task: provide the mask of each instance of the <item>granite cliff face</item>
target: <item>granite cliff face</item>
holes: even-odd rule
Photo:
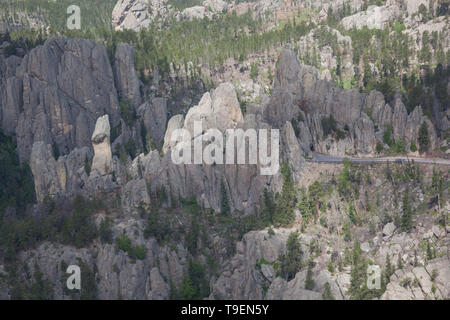
[[[8,134],[16,136],[19,156],[23,160],[29,159],[34,142],[41,141],[51,145],[56,154],[67,154],[76,147],[89,146],[91,137],[97,118],[105,113],[109,114],[113,126],[119,122],[120,112],[113,74],[105,48],[89,41],[77,39],[59,38],[46,41],[44,45],[34,49],[21,60],[13,56],[5,60],[1,58],[2,74],[1,118],[2,130]]]

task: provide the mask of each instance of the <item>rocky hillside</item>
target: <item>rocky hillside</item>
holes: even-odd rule
[[[343,1],[149,1],[119,0],[112,13],[113,31],[91,29],[60,36],[65,31],[11,32],[0,35],[0,277],[0,299],[431,299],[450,299],[448,165],[402,161],[367,164],[344,163],[330,164],[312,162],[314,152],[332,156],[376,157],[380,155],[448,158],[448,9],[442,1]],[[171,159],[183,148],[194,155],[194,142],[201,138],[203,148],[213,147],[207,128],[224,135],[227,129],[280,129],[279,167],[274,175],[261,175],[264,164],[223,164],[219,163],[177,164]],[[79,265],[83,276],[82,290],[68,290],[66,284],[68,265]],[[377,266],[380,273],[378,288],[367,288],[367,268]],[[171,135],[181,128],[190,134],[174,142]],[[200,120],[204,129],[197,134],[193,126]]]

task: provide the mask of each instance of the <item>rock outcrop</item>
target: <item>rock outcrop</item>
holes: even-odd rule
[[[348,17],[345,17],[341,22],[342,26],[346,29],[350,29],[354,27],[359,29],[366,25],[370,29],[383,29],[385,25],[392,21],[401,16],[402,12],[398,4],[393,1],[388,1],[389,3],[384,6],[377,6],[373,5],[368,7],[367,11],[360,12]]]
[[[151,22],[151,17],[149,14],[149,7],[154,7],[156,12],[160,9],[164,1],[160,0],[151,0],[150,2],[146,0],[119,0],[116,4],[113,10],[112,15],[112,23],[113,27],[117,30],[131,29],[132,30],[138,31],[149,26]]]
[[[131,107],[136,108],[140,105],[142,101],[140,89],[140,83],[134,67],[134,48],[127,44],[123,43],[119,43],[116,48],[114,67],[114,74],[115,82],[120,98],[126,103],[131,104]]]
[[[450,260],[446,257],[430,260],[429,263],[424,267],[409,268],[406,270],[397,270],[391,277],[391,281],[387,286],[386,291],[381,298],[383,300],[409,300],[444,299],[450,296],[450,268],[449,270]]]

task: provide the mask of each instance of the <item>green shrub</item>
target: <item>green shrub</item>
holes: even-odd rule
[[[113,236],[111,226],[111,219],[108,217],[106,217],[101,221],[99,229],[100,240],[104,243],[112,243]]]
[[[132,248],[131,244],[131,240],[124,232],[123,234],[119,236],[116,240],[116,244],[119,249],[128,253],[131,249]]]
[[[146,256],[146,250],[145,246],[136,246],[134,249],[134,251],[136,258],[140,260],[144,260]]]
[[[90,244],[92,240],[98,236],[98,232],[96,227],[92,219],[93,208],[92,203],[86,200],[81,196],[77,195],[74,200],[72,206],[72,213],[70,217],[65,221],[63,228],[63,238],[67,243],[74,244],[78,248],[84,247]]]
[[[394,141],[392,137],[392,127],[391,125],[387,125],[383,133],[383,142],[389,146],[390,147],[392,147],[394,145]]]
[[[322,295],[322,299],[325,300],[335,300],[335,298],[331,291],[331,288],[329,282],[326,282],[324,286],[324,289]]]
[[[280,264],[281,270],[281,275],[288,281],[294,277],[296,273],[300,270],[302,264],[302,260],[303,252],[302,253],[298,232],[293,232],[289,234],[286,246],[286,252],[280,256],[281,266]]]

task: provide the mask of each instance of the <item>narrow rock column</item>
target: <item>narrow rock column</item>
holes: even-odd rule
[[[108,114],[98,118],[96,124],[94,132],[91,139],[93,146],[94,151],[94,155],[91,172],[91,177],[93,174],[100,175],[105,175],[109,173],[112,167],[112,155],[110,143],[110,127]]]

